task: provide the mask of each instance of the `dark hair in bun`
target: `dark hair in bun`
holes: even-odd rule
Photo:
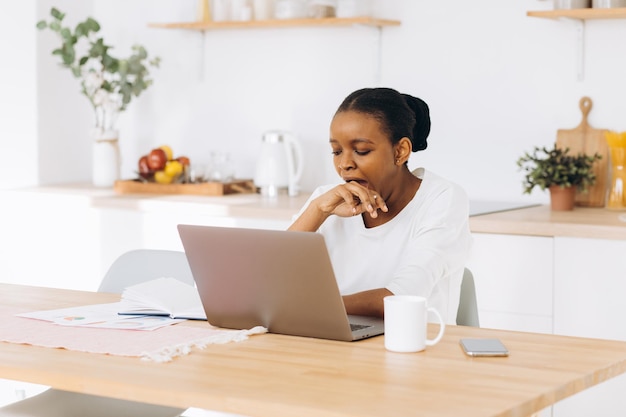
[[[392,88],[364,88],[351,93],[341,104],[336,113],[347,111],[354,111],[370,115],[379,121],[384,132],[388,134],[392,144],[398,143],[401,138],[407,137],[411,140],[413,153],[427,148],[427,138],[429,134],[431,125],[428,106],[423,100],[406,94],[402,94]]]

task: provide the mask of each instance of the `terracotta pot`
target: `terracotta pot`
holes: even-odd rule
[[[576,187],[570,187],[552,186],[548,189],[550,190],[551,204],[551,209],[555,211],[566,211],[573,210],[575,202]]]

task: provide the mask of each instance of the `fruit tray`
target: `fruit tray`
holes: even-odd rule
[[[145,182],[138,180],[119,180],[114,183],[114,191],[118,194],[177,194],[194,195],[217,196],[241,193],[252,193],[257,192],[253,180],[235,180],[225,183],[217,182],[187,183],[162,184]]]

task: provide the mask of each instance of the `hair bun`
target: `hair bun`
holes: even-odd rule
[[[429,135],[431,126],[431,122],[429,114],[429,107],[423,100],[406,94],[402,94],[406,102],[415,114],[415,125],[413,129],[412,146],[412,151],[414,152],[426,149],[427,145],[427,138]]]

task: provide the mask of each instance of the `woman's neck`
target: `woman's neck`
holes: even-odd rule
[[[385,202],[388,208],[387,213],[379,210],[377,218],[372,218],[368,212],[361,214],[366,228],[370,228],[382,225],[388,222],[397,216],[409,203],[413,199],[421,184],[422,180],[411,173],[407,168],[401,176],[400,180],[396,182]]]

